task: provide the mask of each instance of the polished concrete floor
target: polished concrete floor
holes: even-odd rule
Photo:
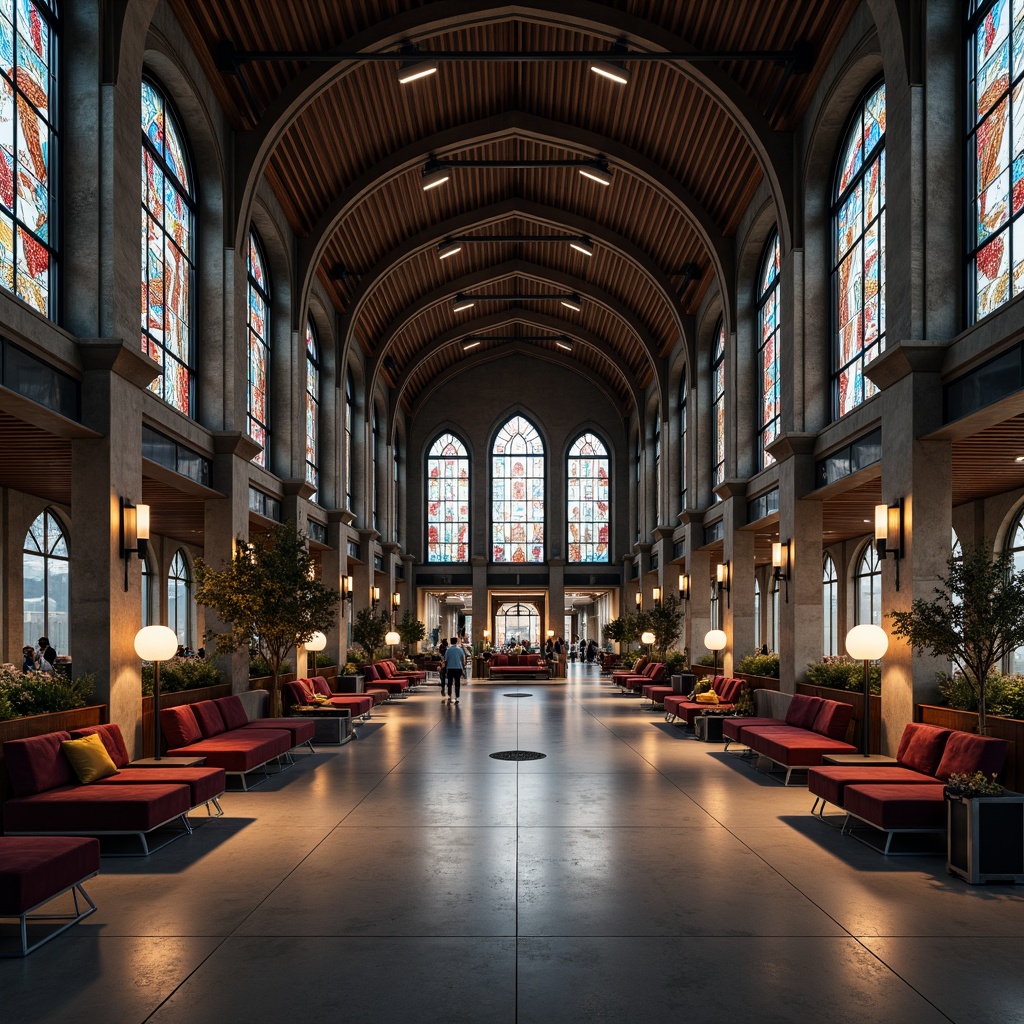
[[[696,742],[601,681],[595,670],[574,666],[566,684],[473,684],[464,688],[460,707],[442,705],[435,690],[379,709],[356,743],[321,750],[249,793],[228,793],[224,816],[145,860],[104,859],[101,875],[88,886],[100,911],[24,961],[0,961],[0,1021],[112,1024],[277,1024],[284,1021],[528,1023],[693,1021],[821,1022],[1024,1022],[1024,889],[968,886],[946,875],[942,857],[885,858],[810,816],[807,790],[783,787],[712,745]],[[543,752],[543,760],[511,764],[487,756],[510,748]]]

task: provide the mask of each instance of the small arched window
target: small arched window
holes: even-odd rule
[[[545,456],[543,441],[534,425],[524,417],[516,415],[498,430],[492,452],[492,559],[496,562],[543,562],[545,557]]]
[[[345,489],[346,507],[350,510],[354,510],[353,477],[353,447],[355,404],[355,390],[353,376],[351,370],[347,370],[345,377],[344,443]]]
[[[38,515],[26,534],[23,549],[23,644],[34,646],[41,636],[46,636],[59,655],[70,655],[70,572],[69,549],[62,525],[53,513],[47,510]]]
[[[826,554],[823,560],[822,590],[823,612],[823,656],[835,656],[839,654],[838,627],[839,581],[835,565],[831,557]]]
[[[313,321],[308,318],[306,329],[306,384],[305,407],[305,469],[306,481],[317,489],[311,497],[312,502],[319,499],[319,410],[320,386],[320,369],[319,346]]]
[[[567,464],[567,525],[569,562],[609,562],[610,507],[609,502],[609,461],[607,449],[603,441],[591,432],[584,432],[570,446]]]
[[[758,417],[759,421],[758,446],[760,468],[764,468],[775,461],[766,448],[778,437],[780,430],[780,371],[779,348],[781,337],[781,259],[778,232],[773,231],[766,248],[760,271],[757,301],[758,305],[757,365],[758,369]]]
[[[1024,507],[1018,513],[1007,536],[1007,550],[1012,560],[1012,569],[1014,573],[1024,571]],[[1024,647],[1017,649],[1010,658],[1009,670],[1015,674],[1024,672]]]
[[[195,339],[195,243],[196,203],[193,178],[183,132],[167,96],[154,81],[143,79],[141,100],[142,134],[142,347],[163,369],[149,389],[186,416],[194,416],[196,364]]]
[[[437,438],[429,450],[426,469],[427,483],[427,562],[468,562],[468,548],[470,499],[470,462],[466,445],[459,436],[446,432]]]
[[[685,510],[688,506],[688,493],[687,489],[688,481],[688,465],[687,446],[688,442],[687,427],[687,377],[685,368],[681,375],[679,393],[679,448],[680,470],[680,510]]]
[[[249,238],[247,270],[248,294],[248,390],[247,394],[248,434],[264,448],[252,461],[263,467],[268,467],[267,451],[270,439],[270,424],[268,394],[270,363],[269,329],[270,289],[266,271],[266,261],[255,231],[250,231]]]
[[[858,561],[855,579],[856,611],[856,624],[870,624],[881,625],[881,569],[874,543],[868,543]]]
[[[713,490],[725,480],[725,343],[724,320],[720,320],[716,331],[710,366],[712,390],[711,441],[711,475],[712,499],[715,503],[721,499]]]
[[[835,179],[832,217],[833,265],[832,273],[834,326],[832,368],[833,417],[837,419],[858,406],[878,389],[864,376],[864,367],[885,348],[885,137],[886,121],[885,82],[873,85],[856,106],[841,149]]]
[[[193,636],[193,615],[192,582],[189,567],[183,553],[180,549],[173,557],[168,577],[168,625],[177,635],[179,644],[191,649]]]

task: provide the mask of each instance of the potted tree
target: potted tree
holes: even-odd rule
[[[218,653],[229,653],[245,646],[265,659],[271,671],[269,690],[271,715],[281,715],[280,674],[287,655],[299,644],[305,644],[317,631],[325,632],[331,628],[340,596],[338,591],[324,586],[315,576],[313,563],[306,546],[304,535],[289,522],[274,526],[270,531],[249,541],[238,538],[231,562],[221,571],[214,570],[201,559],[196,562],[196,603],[212,608],[222,623],[230,627],[222,632],[208,630],[205,635],[206,644],[214,644]]]
[[[955,773],[949,777],[945,789],[948,811],[947,848],[947,871],[973,884],[997,881],[1019,883],[1024,882],[1024,794],[1007,794],[993,777],[988,779],[979,771],[970,776]]]
[[[1014,573],[1012,558],[1006,552],[990,557],[982,548],[965,549],[961,558],[950,557],[947,561],[947,576],[940,577],[934,600],[915,599],[910,611],[891,613],[893,635],[906,639],[919,655],[926,650],[933,656],[946,658],[958,668],[977,694],[979,711],[978,733],[986,735],[986,682],[990,672],[1006,657],[1024,644],[1024,571]]]
[[[365,661],[370,664],[374,659],[378,650],[383,647],[385,638],[391,627],[391,621],[389,613],[385,610],[378,613],[369,608],[364,608],[358,612],[352,626],[352,635],[353,641],[361,646],[365,654]]]
[[[408,658],[410,645],[419,644],[426,636],[426,626],[410,611],[406,611],[396,630],[400,635],[406,658]]]

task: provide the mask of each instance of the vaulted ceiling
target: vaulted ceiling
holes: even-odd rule
[[[803,113],[858,0],[694,0],[488,4],[399,0],[251,0],[170,0],[234,127],[255,141],[255,174],[266,177],[299,240],[299,281],[319,278],[341,316],[342,344],[355,344],[410,409],[436,381],[512,342],[564,361],[602,383],[630,411],[710,288],[731,283],[731,240],[760,182],[767,177],[785,218],[790,132]],[[605,158],[613,181],[606,187],[581,176],[577,166],[455,166],[446,185],[424,192],[421,179],[430,156],[462,162],[568,163]],[[578,54],[610,50],[620,40],[632,54],[630,84],[620,86],[591,72]],[[411,40],[423,55],[439,54],[439,73],[403,86],[397,80],[399,48]],[[441,261],[437,247],[451,236],[489,239],[465,242],[460,253]],[[595,247],[590,257],[549,236],[586,235]],[[452,309],[457,293],[476,295],[476,305],[460,313]],[[582,309],[573,312],[550,296],[578,294]],[[495,337],[466,353],[462,341],[467,334]],[[571,338],[571,355],[557,340]]]

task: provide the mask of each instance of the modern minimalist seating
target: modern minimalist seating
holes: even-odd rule
[[[681,720],[686,726],[693,727],[696,718],[710,710],[719,711],[727,711],[733,708],[743,686],[743,681],[738,678],[729,678],[722,676],[715,676],[712,680],[712,688],[718,698],[718,704],[704,703],[680,694],[673,694],[670,686],[659,702],[664,705],[666,721],[671,722]],[[645,686],[643,691],[646,696],[649,690],[652,701],[659,703],[655,698],[662,694],[663,688]]]

